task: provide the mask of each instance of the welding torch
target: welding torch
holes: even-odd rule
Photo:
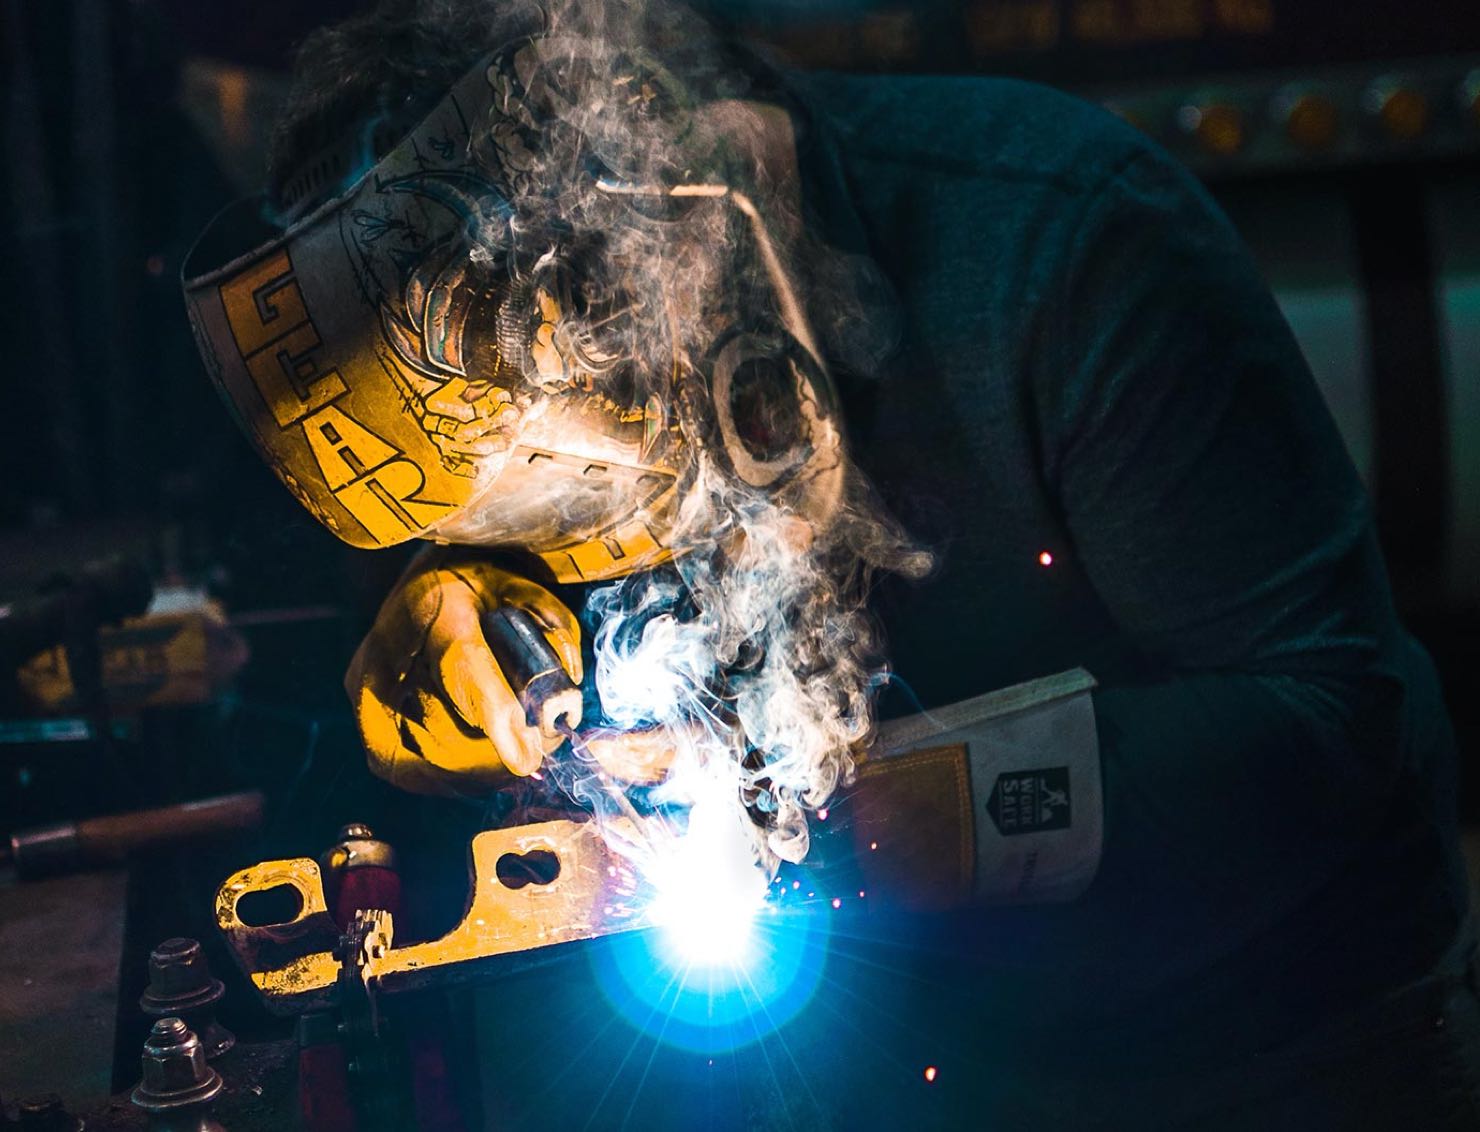
[[[641,826],[641,819],[624,789],[606,773],[573,725],[582,704],[582,692],[567,673],[560,658],[531,614],[522,608],[503,605],[482,617],[482,628],[491,652],[525,713],[526,724],[545,733],[562,735],[584,765],[580,778],[593,780],[597,788],[580,790],[576,800],[587,802],[600,818],[624,817]],[[557,767],[552,775],[559,786],[568,787],[567,776]]]

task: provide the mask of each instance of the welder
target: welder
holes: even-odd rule
[[[1098,109],[1038,86],[988,78],[790,75],[726,46],[735,70],[709,97],[751,107],[767,175],[797,194],[804,236],[850,270],[850,303],[813,303],[792,372],[826,368],[837,386],[849,449],[898,523],[936,558],[932,573],[882,581],[871,596],[894,674],[880,711],[899,716],[1077,666],[1095,675],[1093,749],[1045,752],[1045,765],[1092,759],[1101,788],[1074,801],[1104,823],[1076,900],[1017,908],[1009,892],[932,927],[930,958],[890,1002],[921,1032],[945,1033],[977,1083],[954,1118],[961,1127],[1473,1128],[1480,1125],[1480,1011],[1454,807],[1455,748],[1431,663],[1395,616],[1364,492],[1290,333],[1235,232],[1201,188],[1153,143]],[[487,646],[479,618],[506,604],[531,613],[576,684],[584,678],[580,627],[560,588],[660,567],[696,435],[681,455],[653,444],[672,407],[657,406],[602,425],[629,487],[593,503],[580,497],[591,463],[550,480],[590,411],[547,433],[522,482],[499,473],[496,506],[473,498],[479,465],[518,444],[516,423],[548,411],[507,391],[518,384],[579,387],[612,356],[604,340],[561,341],[561,311],[582,299],[536,246],[496,303],[479,310],[461,228],[415,259],[394,260],[402,214],[338,204],[333,238],[354,249],[343,310],[305,320],[293,273],[312,273],[313,252],[292,235],[361,178],[447,205],[467,180],[424,173],[442,159],[425,116],[509,41],[508,4],[400,1],[309,39],[274,155],[271,196],[283,237],[251,263],[241,295],[211,275],[223,298],[193,311],[208,358],[264,454],[318,517],[359,546],[432,538],[388,599],[346,678],[374,771],[414,792],[470,795],[536,770],[566,735],[529,717]],[[818,1070],[838,1128],[904,1127],[908,1100],[836,1065]],[[373,336],[381,366],[403,376],[395,410],[355,415],[355,377],[319,343]],[[833,499],[825,414],[808,415],[788,508],[811,520]],[[474,327],[503,344],[517,290],[530,345],[477,362]],[[502,159],[530,169],[518,115],[498,140]],[[405,421],[436,444],[440,466],[410,460]],[[496,209],[461,202],[460,223],[494,224]],[[521,505],[537,495],[559,517],[541,526]],[[897,319],[891,348],[873,363],[886,311]],[[403,165],[394,148],[409,136],[419,144]],[[221,377],[222,340],[240,348]],[[610,189],[622,169],[591,174]],[[530,80],[518,57],[503,74]]]

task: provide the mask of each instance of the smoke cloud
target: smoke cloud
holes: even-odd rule
[[[489,73],[501,97],[480,149],[507,186],[513,215],[488,223],[471,256],[553,291],[562,309],[552,334],[561,354],[579,363],[556,380],[583,381],[629,405],[669,405],[690,455],[670,529],[671,563],[597,589],[584,612],[594,631],[596,683],[605,717],[615,728],[668,728],[677,755],[668,791],[691,804],[716,790],[748,809],[756,828],[754,851],[767,870],[808,852],[807,812],[822,807],[852,774],[854,755],[874,733],[874,693],[885,672],[882,643],[864,605],[871,576],[880,569],[920,574],[931,564],[879,504],[846,454],[829,382],[806,310],[825,310],[827,340],[842,345],[855,371],[889,343],[888,309],[860,304],[857,265],[808,240],[800,215],[797,183],[764,118],[745,106],[753,80],[731,61],[703,22],[679,6],[611,2],[561,4],[542,13],[546,34],[506,48]],[[744,358],[726,363],[722,343],[739,341]]]

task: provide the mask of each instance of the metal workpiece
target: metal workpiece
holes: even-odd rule
[[[47,1094],[37,1097],[22,1099],[18,1105],[15,1126],[17,1132],[81,1132],[85,1124],[81,1119],[68,1113],[60,1097],[56,1094]]]
[[[442,939],[383,949],[370,966],[379,994],[475,980],[502,957],[536,948],[599,937],[650,926],[640,905],[632,900],[631,870],[591,823],[562,820],[477,834],[470,845],[470,893],[464,919]],[[341,972],[341,933],[328,909],[320,866],[310,858],[266,861],[230,876],[217,892],[216,921],[242,969],[274,1014],[292,1015],[335,1006],[335,988]],[[249,925],[238,914],[238,904],[246,895],[286,886],[294,890],[301,905],[292,919],[277,924]],[[547,883],[530,882],[526,873],[501,880],[498,863],[506,857],[525,858],[554,858],[555,874]],[[605,821],[606,835],[641,844],[647,832],[624,818]]]
[[[141,1083],[133,1090],[132,1101],[138,1107],[152,1113],[166,1113],[202,1106],[215,1098],[222,1088],[222,1079],[215,1069],[209,1066],[197,1035],[179,1018],[162,1018],[155,1023],[143,1047]]]
[[[151,952],[149,960],[149,986],[139,1000],[140,1010],[154,1018],[179,1017],[194,1031],[208,1060],[219,1057],[235,1045],[235,1036],[215,1020],[215,1006],[224,995],[224,984],[213,976],[199,943],[187,937],[174,937],[161,943]]]

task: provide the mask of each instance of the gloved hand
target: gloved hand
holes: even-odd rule
[[[585,732],[582,737],[582,747],[610,777],[623,784],[656,784],[666,776],[682,749],[694,750],[701,744],[696,727],[691,734],[684,729],[661,726],[625,732],[603,728]]]
[[[563,741],[559,734],[545,734],[527,725],[524,714],[485,641],[480,621],[482,614],[504,605],[521,606],[540,626],[576,684],[583,679],[579,627],[574,614],[541,586],[481,560],[472,552],[434,547],[418,557],[384,603],[371,630],[352,659],[345,680],[372,771],[393,785],[418,793],[453,794],[497,787],[509,774],[528,775]]]

